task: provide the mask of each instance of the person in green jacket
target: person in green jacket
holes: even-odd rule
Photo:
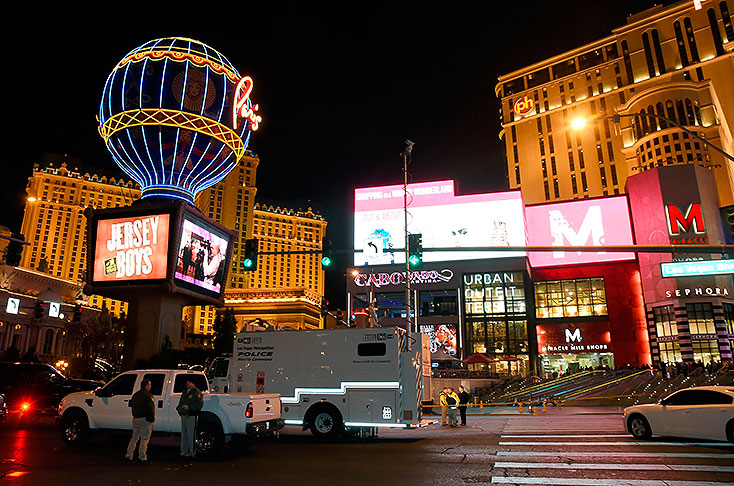
[[[134,394],[130,400],[130,404],[133,420],[133,433],[126,452],[126,459],[129,464],[134,460],[134,452],[139,439],[140,441],[138,449],[139,459],[142,464],[148,464],[147,453],[147,447],[152,433],[153,425],[155,418],[155,403],[153,395],[150,393],[151,387],[151,382],[147,379],[142,380],[140,390]]]
[[[183,457],[195,457],[194,446],[196,419],[203,406],[203,395],[196,387],[192,380],[187,380],[185,384],[186,387],[182,393],[178,405],[176,409],[181,417],[181,450],[180,455]]]

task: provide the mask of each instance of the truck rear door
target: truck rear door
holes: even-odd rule
[[[280,418],[281,413],[280,398],[280,394],[268,393],[262,394],[254,394],[250,395],[253,406],[253,419],[249,422],[257,422],[274,420]]]

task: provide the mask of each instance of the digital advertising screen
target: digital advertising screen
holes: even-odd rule
[[[442,324],[438,325],[420,325],[420,329],[421,333],[428,335],[430,339],[430,345],[431,353],[443,352],[453,357],[456,357],[458,348],[457,337],[457,329],[455,325],[447,324]]]
[[[208,295],[219,296],[223,290],[225,284],[224,279],[227,272],[227,253],[231,237],[226,233],[190,214],[184,213],[181,229],[181,237],[178,243],[174,275],[174,279],[177,285],[188,289],[202,292]]]
[[[423,262],[497,258],[523,256],[525,252],[511,251],[459,251],[443,252],[425,251],[430,248],[452,248],[490,246],[525,246],[524,210],[520,191],[516,191],[458,196],[454,195],[454,180],[408,184],[408,232],[415,234],[422,234]],[[368,265],[404,263],[405,231],[404,192],[402,185],[355,189],[354,241],[355,253],[354,265]]]
[[[632,245],[633,241],[631,221],[626,196],[548,204],[525,207],[528,246],[592,246],[615,245]],[[542,267],[630,260],[635,259],[635,252],[583,252],[546,251],[542,252],[527,252],[532,267]]]
[[[166,279],[167,272],[170,214],[153,214],[152,215],[132,216],[110,219],[101,219],[97,220],[92,282],[96,283],[138,281]]]

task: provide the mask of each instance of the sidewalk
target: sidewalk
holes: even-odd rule
[[[546,412],[542,412],[542,406],[537,408],[537,415],[587,415],[610,414],[617,414],[621,415],[624,407],[614,406],[581,407],[579,406],[549,406],[546,407]],[[522,407],[522,414],[517,406],[486,406],[482,408],[476,406],[470,406],[467,410],[467,415],[532,415],[532,410],[525,406]],[[441,416],[439,407],[433,407],[431,415]]]

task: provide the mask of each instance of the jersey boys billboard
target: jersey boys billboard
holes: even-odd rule
[[[157,214],[155,215],[100,220],[98,224],[95,245],[95,256],[93,282],[145,280],[167,278],[168,240],[170,218],[170,214]]]
[[[608,198],[529,206],[525,208],[527,223],[528,246],[584,246],[633,245],[632,229],[626,196]],[[529,252],[530,266],[539,267],[593,263],[636,259],[633,252],[558,252]]]
[[[452,248],[486,246],[525,246],[525,233],[522,198],[519,191],[459,196],[454,195],[454,181],[408,184],[408,232],[422,234],[422,245],[424,249],[435,248]],[[402,185],[360,188],[355,190],[355,224],[354,229],[355,265],[405,263],[404,194]],[[525,252],[509,251],[443,252],[424,251],[423,258],[425,262],[525,256]]]

